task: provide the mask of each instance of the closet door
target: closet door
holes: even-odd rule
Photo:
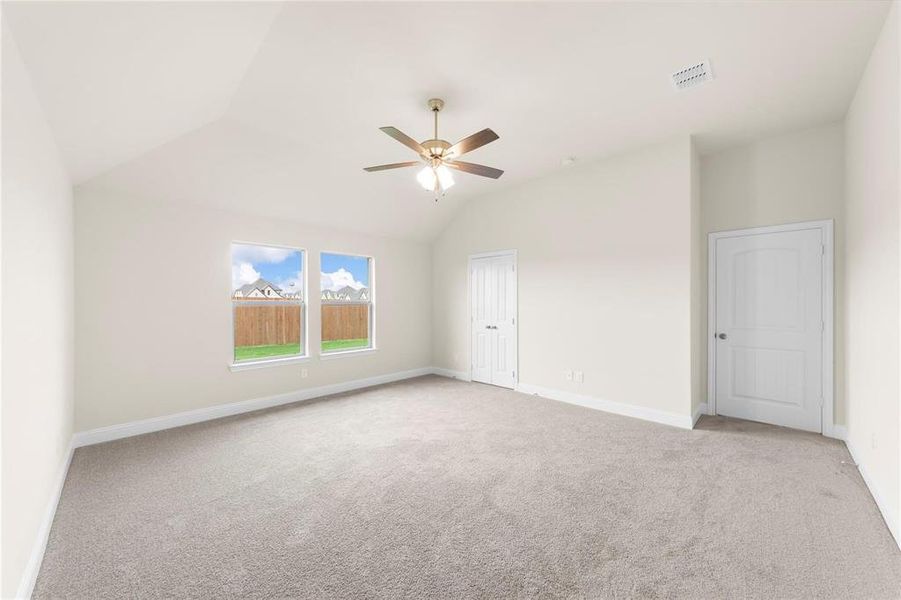
[[[517,325],[516,321],[517,287],[515,257],[510,255],[472,259],[471,278],[472,308],[472,380],[513,389],[516,380],[517,356]]]
[[[492,326],[493,321],[492,308],[492,264],[490,259],[472,260],[471,276],[472,312],[472,366],[471,379],[478,382],[491,383],[492,370],[491,359],[493,352],[492,345],[494,341]]]

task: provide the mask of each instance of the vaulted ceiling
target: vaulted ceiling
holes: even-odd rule
[[[889,7],[883,2],[789,0],[784,2],[638,3],[483,3],[4,2],[3,15],[15,39],[75,184],[98,185],[163,201],[186,202],[385,235],[423,239],[434,237],[468,198],[561,169],[561,159],[573,155],[584,161],[676,135],[693,134],[705,152],[764,135],[842,118]],[[438,204],[415,183],[415,169],[365,174],[363,166],[414,159],[413,153],[377,130],[391,124],[420,140],[430,137],[431,120],[424,102],[434,95],[446,99],[440,136],[452,142],[487,126],[502,136],[467,159],[506,170],[498,182],[458,173],[456,186]],[[707,58],[713,66],[715,82],[676,92],[668,76],[680,67]]]

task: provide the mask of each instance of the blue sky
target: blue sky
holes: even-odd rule
[[[369,287],[369,277],[368,258],[364,257],[336,254],[321,253],[321,271],[325,274],[333,274],[342,269],[350,273],[355,281],[365,287]]]
[[[247,283],[253,283],[257,278],[262,278],[287,291],[294,291],[301,292],[303,279],[302,272],[302,251],[289,248],[243,244],[232,244],[232,285],[234,290]]]
[[[232,247],[232,288],[236,289],[245,284],[252,283],[261,278],[286,291],[303,292],[303,251],[289,248],[235,243]],[[321,253],[320,289],[337,290],[347,286],[357,289],[369,286],[369,258],[339,254]]]
[[[302,272],[302,251],[295,251],[281,262],[277,263],[253,263],[253,265],[260,274],[263,279],[272,282],[287,280]]]

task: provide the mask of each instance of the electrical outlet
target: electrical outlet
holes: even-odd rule
[[[577,383],[583,383],[584,379],[583,371],[575,371],[574,374],[574,378]]]
[[[302,368],[304,369],[301,369],[301,378],[307,378],[308,374],[308,370],[306,368]]]
[[[573,380],[573,371],[571,370],[566,370],[564,373],[565,378],[568,382]]]

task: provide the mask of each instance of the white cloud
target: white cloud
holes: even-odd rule
[[[357,290],[366,287],[363,283],[356,280],[351,273],[343,268],[339,268],[337,271],[330,273],[321,272],[321,289],[336,291],[344,287],[349,286]]]
[[[287,293],[301,293],[303,289],[302,275],[301,271],[297,271],[294,276],[289,278],[272,282],[276,287]]]
[[[298,251],[293,249],[276,247],[254,245],[242,244],[232,244],[232,261],[233,265],[244,262],[249,263],[270,263],[274,264],[279,263]]]
[[[256,271],[252,264],[248,262],[241,262],[237,264],[233,263],[232,268],[232,287],[234,291],[243,285],[255,282],[256,280],[260,278],[260,273]]]

